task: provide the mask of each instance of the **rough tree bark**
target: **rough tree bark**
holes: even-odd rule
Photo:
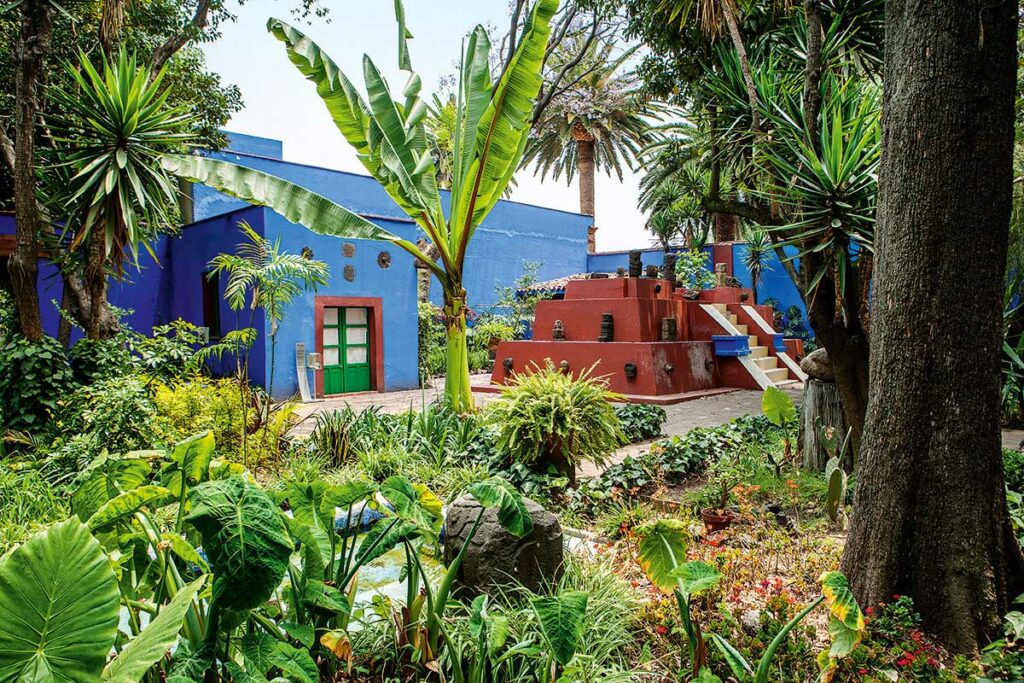
[[[756,87],[752,77],[752,73],[748,57],[739,28],[738,19],[736,15],[737,9],[732,0],[722,0],[722,12],[734,47],[737,51],[751,109],[752,130],[757,133],[760,129],[759,100]]]
[[[9,264],[9,271],[22,334],[30,340],[37,341],[43,337],[37,289],[38,265],[38,232],[41,220],[36,194],[35,157],[35,128],[42,109],[42,81],[53,28],[53,7],[45,0],[27,0],[21,5],[22,23],[16,47],[16,112],[14,148],[14,175],[16,246]]]
[[[973,652],[997,633],[1000,616],[1024,587],[1024,563],[1008,522],[1000,450],[999,411],[1001,316],[1011,199],[1016,73],[1017,3],[1009,0],[937,0],[930,3],[890,0],[886,3],[885,92],[872,325],[871,386],[853,519],[842,563],[857,597],[866,606],[897,593],[912,596],[925,628],[954,652]]]
[[[587,139],[576,138],[578,160],[579,189],[580,199],[580,214],[595,216],[595,197],[594,193],[595,177],[594,143],[592,138]]]

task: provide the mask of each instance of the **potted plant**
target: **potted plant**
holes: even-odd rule
[[[698,502],[701,518],[708,532],[720,531],[730,526],[735,519],[737,514],[728,507],[733,498],[732,491],[734,484],[731,480],[722,478],[714,485],[709,485]]]

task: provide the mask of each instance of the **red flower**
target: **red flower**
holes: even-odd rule
[[[864,668],[860,668],[855,672],[859,675],[863,676],[868,674],[869,673],[868,669]]]
[[[873,615],[874,610],[873,607],[868,607],[865,611],[866,615],[870,616]]]
[[[656,625],[656,632],[660,635],[666,635],[668,632],[668,628],[662,625],[658,625],[657,627]]]

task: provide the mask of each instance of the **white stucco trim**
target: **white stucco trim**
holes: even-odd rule
[[[743,366],[755,380],[762,390],[775,385],[772,381],[756,363],[750,355],[736,357]],[[750,335],[741,334],[737,328],[716,308],[710,304],[700,304],[701,309],[710,315],[723,329],[725,333],[735,336],[749,337]]]
[[[798,363],[785,352],[776,351],[770,343],[769,347],[771,352],[775,354],[791,373],[802,382],[806,382],[808,376],[801,369]],[[742,305],[744,311],[754,322],[763,331],[768,334],[776,334],[774,328],[765,321],[761,315],[751,305]]]

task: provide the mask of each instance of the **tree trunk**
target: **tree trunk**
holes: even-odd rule
[[[90,234],[87,247],[87,262],[85,268],[85,279],[91,306],[90,307],[86,333],[89,339],[97,340],[104,337],[104,313],[107,309],[106,302],[107,281],[105,243],[103,225],[94,225]]]
[[[803,95],[804,113],[809,144],[816,147],[816,143],[818,127],[818,117],[821,107],[821,97],[820,84],[822,69],[821,60],[822,38],[822,16],[820,0],[805,0],[804,11],[807,30],[806,49],[805,78]]]
[[[577,140],[578,165],[580,204],[580,214],[595,216],[595,196],[594,192],[595,178],[594,144],[592,139],[587,140]]]
[[[841,448],[847,432],[847,428],[835,382],[809,378],[806,382],[802,401],[798,442],[804,469],[815,472],[823,472],[830,456],[829,452],[822,440],[821,430],[830,428],[834,429],[834,437]]]
[[[732,0],[725,0],[722,4],[723,13],[733,45],[737,51],[751,109],[752,129],[755,133],[760,130],[759,107],[759,100],[753,79],[748,57],[740,32],[735,7]]]
[[[854,515],[842,563],[860,604],[867,606],[898,593],[913,597],[924,627],[953,652],[974,652],[997,634],[1001,616],[1024,587],[1024,562],[1009,525],[1005,499],[999,429],[1001,316],[1011,199],[1016,73],[1017,2],[978,0],[940,0],[930,3],[890,0],[886,3],[885,88],[872,326],[871,389],[858,476]]]
[[[460,413],[475,412],[475,404],[471,389],[468,360],[468,350],[466,328],[466,320],[465,289],[461,290],[458,295],[453,295],[446,288],[445,293],[444,309],[447,344],[445,396],[454,410]]]
[[[43,335],[37,288],[38,266],[38,234],[41,218],[36,196],[35,151],[35,127],[42,108],[41,84],[52,34],[53,9],[47,0],[26,0],[21,6],[22,24],[15,50],[16,54],[15,96],[16,102],[14,189],[15,197],[16,247],[8,265],[22,335],[37,342]]]
[[[434,275],[428,266],[417,259],[415,265],[417,272],[417,296],[419,302],[425,302],[429,301],[430,289]],[[424,255],[435,261],[441,256],[438,247],[431,241],[422,239],[417,241],[417,247],[422,251]]]

